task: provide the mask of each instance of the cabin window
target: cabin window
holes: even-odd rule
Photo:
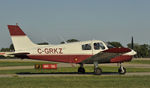
[[[83,45],[82,46],[82,50],[91,50],[91,44],[85,44]]]
[[[113,46],[109,43],[105,43],[108,48],[116,48]]]
[[[101,48],[104,49],[105,49],[105,46],[101,43],[99,43]]]
[[[105,49],[105,46],[101,43],[94,43],[94,49],[97,50],[101,49]]]
[[[95,50],[99,50],[100,48],[100,47],[99,43],[94,43],[94,48]]]

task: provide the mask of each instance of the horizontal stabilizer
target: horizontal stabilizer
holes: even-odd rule
[[[25,52],[22,52],[18,53],[13,53],[9,55],[14,55],[16,57],[24,59],[24,58],[28,58],[28,56],[27,55],[31,53]]]

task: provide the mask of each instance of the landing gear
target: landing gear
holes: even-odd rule
[[[118,73],[121,74],[125,74],[126,72],[126,67],[125,69],[122,65],[121,67],[121,62],[120,64],[120,68],[119,66]]]
[[[95,68],[94,70],[94,74],[97,75],[101,75],[102,73],[102,69],[98,67],[99,68]]]
[[[97,75],[101,75],[102,73],[102,69],[98,67],[98,62],[96,60],[94,63],[94,74]]]
[[[81,65],[80,63],[80,67],[78,69],[78,73],[83,74],[85,73],[85,70],[82,63]]]

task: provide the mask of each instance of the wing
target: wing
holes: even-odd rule
[[[12,53],[8,55],[14,55],[15,57],[24,58],[28,58],[27,55],[31,53],[28,52],[22,52],[18,53]]]
[[[98,53],[83,61],[81,63],[91,64],[95,61],[98,61],[98,63],[109,63],[113,61],[111,60],[116,61],[116,60],[120,61],[120,58],[126,59],[125,58],[121,56],[123,54],[131,51],[131,49],[127,48],[111,48],[109,49],[108,49],[104,51]]]

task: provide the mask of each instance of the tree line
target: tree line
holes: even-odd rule
[[[150,45],[146,44],[139,44],[135,43],[134,46],[133,51],[134,49],[137,53],[138,54],[134,56],[138,58],[143,58],[150,57]],[[10,52],[14,51],[14,47],[12,43],[9,47],[10,48],[2,48],[0,51],[3,52]],[[110,44],[115,47],[124,47],[120,42],[112,41],[110,43],[110,41],[106,43]],[[75,39],[70,39],[66,41],[66,43],[68,43],[75,42],[79,42],[79,40]],[[40,45],[47,45],[50,43],[44,42],[42,43],[37,43]],[[127,48],[131,48],[131,43],[128,43],[127,46]],[[65,43],[65,42],[60,42],[60,44],[61,44]]]
[[[137,58],[146,58],[150,57],[150,45],[146,44],[140,44],[136,43],[132,46],[135,47],[132,49],[138,53],[134,56]],[[125,47],[119,42],[107,42],[110,44],[115,47]],[[127,46],[127,48],[131,48],[131,43],[128,43]]]

